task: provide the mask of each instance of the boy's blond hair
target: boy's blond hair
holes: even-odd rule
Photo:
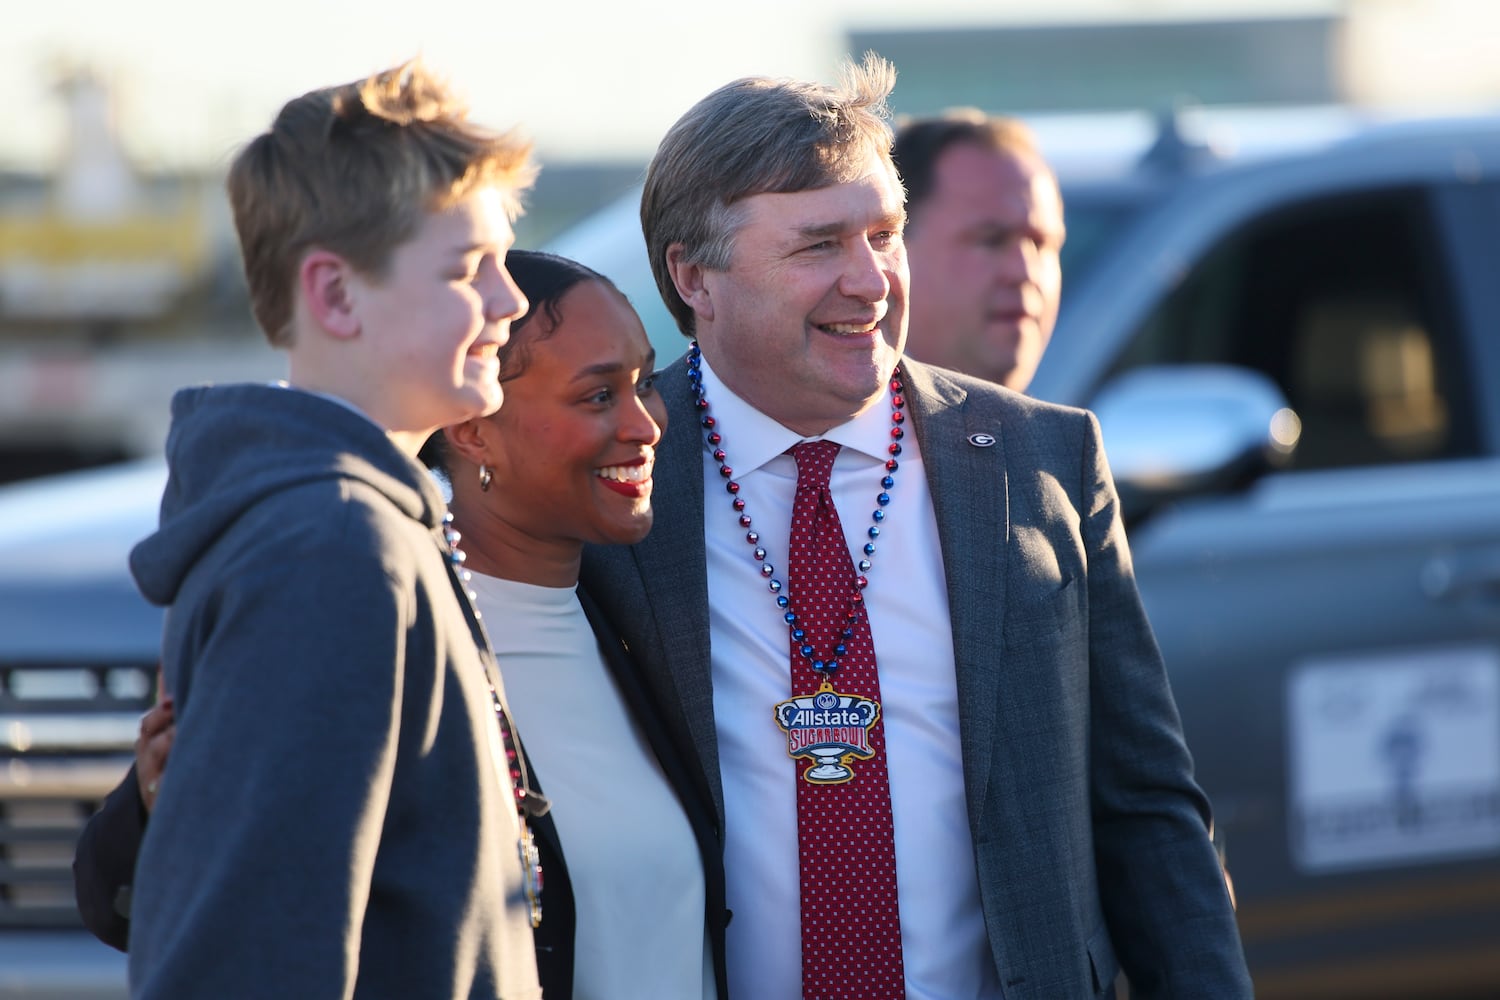
[[[519,213],[518,196],[535,178],[529,143],[511,132],[499,133],[467,121],[467,106],[417,59],[357,82],[313,91],[285,104],[269,130],[251,141],[233,161],[227,185],[255,318],[274,346],[291,345],[297,270],[304,254],[314,246],[335,253],[371,278],[382,278],[395,248],[414,237],[428,213],[446,208],[480,187],[495,186],[506,192],[512,217]]]

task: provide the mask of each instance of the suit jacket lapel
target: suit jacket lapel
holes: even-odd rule
[[[1009,549],[1009,507],[1004,428],[969,404],[964,387],[936,370],[909,360],[901,364],[906,375],[908,410],[925,468],[935,512],[949,600],[959,706],[960,734],[966,772],[966,795],[971,829],[984,813],[997,726],[1006,599],[1006,560]]]
[[[668,407],[669,425],[658,448],[653,478],[654,525],[646,540],[632,547],[661,643],[659,656],[639,656],[645,674],[683,737],[681,743],[696,749],[704,780],[722,830],[723,807],[712,699],[706,557],[703,522],[704,497],[700,419],[684,362],[679,360],[665,371],[657,384]]]

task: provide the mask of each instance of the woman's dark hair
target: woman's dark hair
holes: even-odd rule
[[[511,339],[499,351],[502,383],[514,379],[524,371],[530,345],[551,335],[561,322],[560,301],[574,286],[590,281],[597,281],[618,292],[612,281],[582,263],[554,254],[540,251],[512,250],[506,255],[505,266],[529,303],[528,311],[511,323]],[[547,323],[521,337],[539,314],[545,317]]]
[[[550,336],[562,322],[559,304],[568,291],[585,282],[596,281],[623,296],[610,279],[577,261],[548,252],[513,249],[506,254],[505,267],[529,303],[528,310],[511,323],[509,340],[498,352],[501,370],[500,381],[505,383],[519,376],[525,369],[531,345]],[[432,468],[447,471],[446,443],[441,428],[427,440],[418,456],[420,461]],[[546,318],[544,323],[534,325],[532,321],[540,315]]]

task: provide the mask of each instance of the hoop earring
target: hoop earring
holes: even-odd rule
[[[481,465],[479,472],[479,483],[481,491],[487,492],[490,488],[493,478],[492,472],[487,465]]]

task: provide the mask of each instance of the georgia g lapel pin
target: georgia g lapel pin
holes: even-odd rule
[[[983,448],[988,448],[993,446],[998,442],[994,435],[980,432],[969,435],[967,439],[970,444],[976,447]]]

